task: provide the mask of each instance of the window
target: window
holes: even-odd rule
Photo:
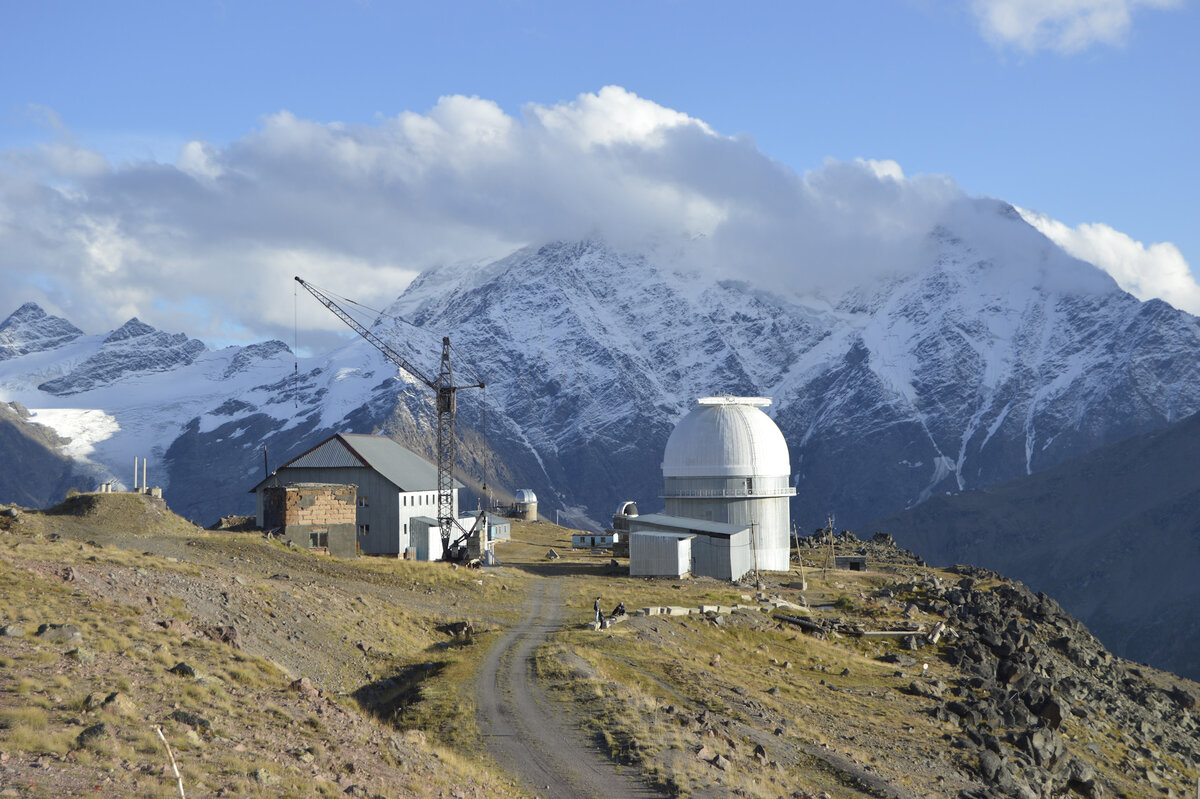
[[[369,507],[369,495],[358,495],[358,507]]]
[[[315,531],[310,533],[310,548],[328,548],[328,531],[320,532]]]
[[[370,533],[369,524],[361,524],[357,526],[359,536],[368,536]]]
[[[408,533],[408,525],[406,522],[403,526],[403,531],[406,536]]]

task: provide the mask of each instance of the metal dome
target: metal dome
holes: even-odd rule
[[[537,502],[537,498],[532,489],[518,489],[515,494],[515,503],[531,504]]]
[[[787,444],[779,428],[760,408],[770,404],[771,399],[758,397],[709,397],[699,399],[696,406],[679,423],[667,441],[662,465],[664,477],[723,477],[790,476],[790,460]]]

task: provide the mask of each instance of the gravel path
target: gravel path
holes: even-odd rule
[[[600,749],[586,741],[582,732],[567,723],[535,683],[532,661],[534,650],[559,628],[561,616],[560,584],[554,579],[543,579],[530,590],[526,618],[496,643],[488,653],[481,669],[476,688],[479,726],[490,754],[536,795],[551,797],[639,798],[664,796],[639,781],[632,771],[609,760]]]

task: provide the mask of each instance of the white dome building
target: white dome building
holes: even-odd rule
[[[515,495],[512,515],[517,518],[529,521],[536,521],[538,516],[537,505],[538,501],[536,495],[532,489],[519,489]]]
[[[663,462],[665,515],[748,527],[752,525],[751,545],[757,556],[757,569],[771,571],[787,571],[790,566],[789,530],[790,526],[789,498],[796,493],[790,481],[790,460],[787,444],[778,426],[761,409],[772,402],[767,398],[718,396],[698,399],[697,406],[680,421],[666,443]]]

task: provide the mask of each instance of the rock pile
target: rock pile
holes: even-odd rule
[[[837,556],[855,555],[867,557],[869,567],[880,565],[909,566],[924,566],[926,562],[911,551],[899,547],[892,536],[883,532],[877,533],[868,540],[860,540],[850,529],[833,534],[834,550]],[[819,563],[823,561],[829,550],[830,531],[823,529],[819,529],[809,535],[799,539],[800,554],[808,561]]]
[[[973,753],[978,777],[990,788],[986,791],[963,791],[963,799],[997,796],[1037,799],[1071,793],[1088,798],[1110,795],[1105,778],[1074,754],[1086,746],[1094,755],[1103,741],[1125,755],[1111,766],[1136,781],[1151,786],[1164,784],[1172,762],[1194,763],[1200,760],[1200,730],[1195,713],[1196,699],[1184,681],[1165,674],[1151,681],[1142,669],[1112,656],[1088,630],[1046,595],[972,566],[951,569],[963,578],[952,584],[935,576],[901,587],[900,592],[924,611],[944,615],[953,633],[940,655],[964,676],[950,689],[936,681],[916,680],[908,690],[935,701],[929,712],[941,721],[957,722],[962,731],[950,744]]]

